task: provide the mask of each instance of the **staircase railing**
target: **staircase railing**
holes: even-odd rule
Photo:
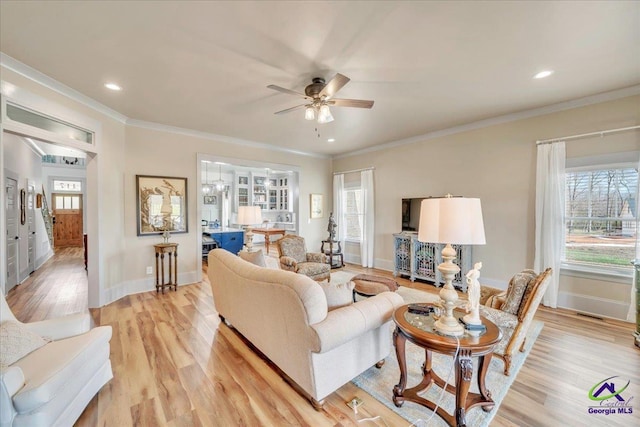
[[[41,210],[43,218],[49,241],[51,248],[55,247],[54,246],[53,235],[53,218],[49,209],[45,190],[43,186],[42,191],[42,201]]]

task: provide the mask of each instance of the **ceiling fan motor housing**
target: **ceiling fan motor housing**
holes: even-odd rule
[[[314,98],[314,99],[319,97],[319,94],[325,86],[326,84],[324,79],[319,77],[316,77],[312,79],[313,83],[305,87],[305,94],[310,97]]]

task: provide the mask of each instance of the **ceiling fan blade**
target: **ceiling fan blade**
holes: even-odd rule
[[[332,99],[326,102],[329,103],[327,104],[339,107],[346,107],[365,108],[371,109],[375,101],[368,100],[349,99]]]
[[[320,92],[318,96],[323,97],[330,98],[337,92],[345,85],[351,80],[342,74],[338,73],[328,82]]]
[[[300,96],[304,98],[308,98],[305,94],[288,89],[275,85],[268,85],[267,88],[278,91],[284,93],[292,95]]]
[[[275,114],[283,114],[299,109],[304,108],[308,105],[305,104],[301,104],[303,105],[300,105],[283,110],[273,113]]]

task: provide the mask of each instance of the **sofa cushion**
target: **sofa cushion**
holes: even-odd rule
[[[501,310],[516,315],[520,306],[523,296],[530,281],[536,278],[536,273],[532,270],[523,270],[523,271],[513,276],[509,283],[505,300],[501,307]]]
[[[265,257],[261,249],[257,251],[253,252],[244,251],[240,251],[238,255],[244,260],[258,266],[262,267],[266,267]]]
[[[13,398],[14,405],[17,411],[22,414],[36,410],[53,399],[57,394],[66,392],[66,386],[70,378],[95,372],[109,357],[109,341],[111,337],[111,327],[98,327],[84,334],[61,340],[52,342],[21,359],[13,365],[22,369],[25,379],[25,385]]]
[[[353,303],[353,294],[354,282],[349,282],[340,284],[320,282],[320,284],[326,296],[327,300],[328,310],[330,311],[334,309],[350,305]]]
[[[48,343],[50,340],[43,338],[32,332],[25,326],[21,323],[8,320],[0,324],[0,343],[2,343],[0,354],[0,369],[4,369],[19,360]]]

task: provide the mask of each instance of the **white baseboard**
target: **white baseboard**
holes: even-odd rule
[[[479,280],[481,284],[499,289],[506,290],[508,287],[508,281],[501,280],[497,279],[487,278],[481,276]]]
[[[558,296],[557,306],[575,311],[600,317],[605,317],[626,321],[629,305],[629,303],[615,300],[561,291]]]
[[[54,255],[54,253],[49,246],[49,250],[43,255],[37,259],[36,260],[35,269],[37,270],[47,261]]]
[[[393,271],[394,269],[394,264],[393,260],[381,259],[376,259],[374,260],[375,264],[375,268],[387,271]]]
[[[107,305],[125,296],[155,290],[155,276],[150,276],[145,278],[124,282],[105,290],[103,294],[103,306]],[[197,271],[190,271],[192,272],[178,273],[178,286],[190,284],[197,282]]]
[[[361,265],[361,257],[360,255],[350,254],[344,254],[344,262],[350,263],[358,265]]]

